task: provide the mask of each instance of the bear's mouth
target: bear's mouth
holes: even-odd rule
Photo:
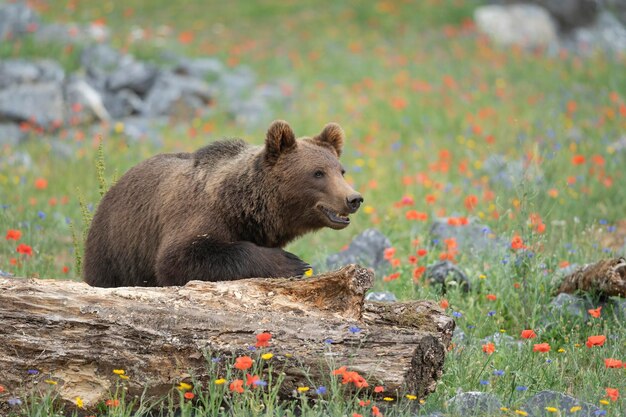
[[[350,224],[350,220],[347,214],[340,213],[336,212],[329,208],[321,205],[320,204],[319,208],[326,216],[332,223],[340,225],[346,225],[346,226]]]

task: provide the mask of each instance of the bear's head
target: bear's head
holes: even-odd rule
[[[321,133],[313,137],[296,138],[293,131],[287,122],[279,120],[273,122],[267,132],[264,153],[265,162],[272,176],[278,183],[276,191],[281,205],[280,210],[298,226],[300,233],[325,227],[341,230],[350,224],[349,214],[356,212],[363,201],[363,197],[349,185],[344,178],[345,171],[339,160],[344,142],[344,131],[338,124],[330,123],[325,126]]]

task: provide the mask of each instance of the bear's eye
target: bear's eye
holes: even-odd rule
[[[324,172],[320,170],[316,170],[314,174],[315,178],[322,178],[324,176]]]
[[[346,172],[345,169],[341,169],[341,175],[344,176]]]

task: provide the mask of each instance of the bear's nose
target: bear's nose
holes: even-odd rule
[[[364,200],[360,194],[354,194],[356,195],[349,196],[347,199],[347,205],[351,211],[352,212],[356,212]]]

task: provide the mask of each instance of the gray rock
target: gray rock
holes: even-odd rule
[[[524,346],[523,341],[517,340],[513,337],[499,332],[482,339],[482,343],[493,343],[497,346],[511,346],[520,348]]]
[[[0,89],[8,87],[16,84],[42,82],[62,82],[65,76],[65,72],[57,62],[49,60],[28,61],[21,59],[0,60]]]
[[[58,123],[62,123],[65,118],[64,111],[63,91],[61,85],[57,83],[38,83],[36,84],[23,84],[13,86],[0,90],[0,120],[9,120],[19,122],[27,120],[32,120],[38,125],[45,128],[49,128]]]
[[[546,9],[558,24],[561,31],[568,31],[578,27],[591,25],[595,20],[598,14],[599,9],[597,0],[531,0],[529,1],[536,4]]]
[[[14,274],[0,270],[0,277],[3,278],[10,278],[14,277]]]
[[[110,120],[111,116],[105,107],[101,94],[89,84],[82,77],[72,76],[65,86],[66,115],[70,120],[71,124],[82,123],[89,123],[97,120],[106,121]]]
[[[456,265],[449,261],[441,261],[427,267],[425,274],[426,278],[431,285],[441,285],[444,293],[446,292],[449,286],[459,286],[464,292],[468,292],[470,289],[470,284],[466,274]]]
[[[21,130],[17,124],[7,123],[0,123],[0,147],[5,145],[14,146],[20,142],[26,137],[26,133]]]
[[[385,291],[386,292],[371,292],[366,295],[365,300],[369,301],[386,302],[396,302],[397,300],[396,296],[393,293]]]
[[[530,48],[545,46],[552,46],[558,44],[557,26],[548,12],[540,6],[529,4],[515,4],[513,5],[487,5],[477,7],[474,12],[474,17],[478,30],[484,33],[495,43],[499,45],[519,45],[523,47]]]
[[[509,189],[514,187],[524,181],[537,182],[543,180],[543,173],[539,167],[533,164],[526,168],[523,160],[517,160],[511,161],[499,154],[494,154],[486,158],[483,164],[483,170],[493,185],[501,185]]]
[[[33,160],[29,153],[24,151],[19,151],[11,153],[8,157],[0,158],[0,169],[4,169],[8,167],[22,167],[27,170],[32,169],[33,165]]]
[[[570,294],[560,293],[550,303],[549,307],[552,312],[561,315],[567,315],[585,318],[585,319],[589,317],[587,310],[595,307],[588,304],[584,299]]]
[[[448,407],[460,415],[467,416],[491,415],[496,413],[500,413],[500,409],[503,405],[500,401],[494,394],[483,392],[465,392],[456,395],[448,401]]]
[[[124,60],[128,59],[120,52],[107,44],[97,44],[87,46],[82,52],[80,58],[81,66],[85,68],[89,74],[96,76],[100,74],[108,74],[116,70]]]
[[[256,83],[256,77],[253,71],[249,68],[244,66],[240,66],[231,71],[223,73],[217,84],[220,94],[228,101],[245,98],[250,95],[254,88]]]
[[[617,316],[618,320],[625,321],[626,321],[626,299],[617,297],[615,297],[611,299],[612,306],[616,316]]]
[[[158,116],[171,114],[175,112],[175,105],[179,104],[192,110],[196,110],[205,107],[212,99],[214,95],[214,91],[207,83],[202,80],[191,77],[178,75],[170,72],[161,72],[146,97],[143,108],[142,113],[147,116]]]
[[[456,343],[460,343],[466,340],[467,335],[461,330],[459,326],[456,326],[453,332],[452,340]]]
[[[225,69],[224,64],[219,59],[213,58],[201,58],[197,59],[181,58],[174,68],[174,72],[180,75],[185,75],[197,78],[212,80],[216,80],[220,78]]]
[[[448,224],[448,218],[436,218],[430,228],[430,239],[438,241],[441,245],[445,239],[452,238],[456,240],[459,250],[464,253],[473,251],[482,252],[488,251],[492,253],[508,248],[508,243],[503,239],[496,237],[488,226],[476,222],[475,219],[470,219],[467,225],[455,226]]]
[[[626,28],[614,15],[606,11],[602,11],[598,17],[595,24],[591,26],[577,29],[571,32],[568,36],[563,39],[563,44],[570,49],[580,52],[589,53],[599,50],[611,53],[621,53],[626,52]]]
[[[384,250],[392,246],[390,241],[386,236],[376,229],[367,229],[354,238],[347,249],[336,254],[329,255],[326,259],[326,266],[329,270],[339,268],[348,264],[356,263],[365,267],[369,267],[380,273],[384,273],[389,266],[389,262],[384,259]]]
[[[0,4],[0,41],[3,40],[17,37],[29,32],[38,27],[40,20],[38,15],[33,9],[29,8],[25,2],[20,2],[18,3],[14,3]]]
[[[163,145],[162,129],[168,122],[167,118],[159,117],[149,117],[135,116],[133,117],[129,117],[122,120],[123,129],[122,133],[130,139],[137,141],[148,141],[153,145],[157,147],[162,147]]]
[[[575,398],[565,394],[553,391],[546,390],[540,392],[528,400],[522,408],[525,411],[529,413],[529,416],[536,417],[550,417],[556,414],[553,412],[548,412],[544,407],[554,407],[559,409],[559,416],[595,417],[600,409],[594,405],[580,401]],[[570,411],[573,406],[580,406],[581,410],[572,413]]]
[[[619,152],[626,151],[626,135],[624,135],[617,140],[609,145],[609,148],[612,148],[615,152]]]
[[[47,43],[51,42],[65,44],[85,44],[95,42],[106,42],[110,37],[110,31],[106,26],[93,24],[85,26],[74,23],[64,24],[53,23],[42,25],[35,33],[35,38],[38,42]]]
[[[139,61],[131,60],[119,66],[108,76],[107,83],[108,88],[113,91],[117,91],[123,89],[128,89],[140,95],[147,93],[154,83],[158,72],[157,68],[153,66]]]
[[[112,118],[119,119],[140,113],[143,107],[143,103],[140,97],[133,91],[127,89],[123,89],[114,93],[110,93],[105,96],[104,104]]]
[[[244,125],[250,127],[264,125],[270,122],[272,113],[271,110],[271,104],[265,99],[258,97],[254,97],[247,100],[238,100],[231,102],[228,108],[229,113],[238,124]]]

